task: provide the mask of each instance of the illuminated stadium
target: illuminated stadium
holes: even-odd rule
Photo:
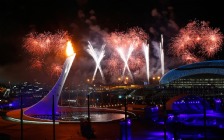
[[[168,86],[171,87],[171,86],[177,88],[191,88],[197,86],[209,86],[221,89],[224,87],[223,82],[224,84],[224,61],[222,60],[216,60],[212,61],[208,61],[191,64],[182,66],[176,69],[170,71],[161,78],[160,83],[162,85]]]
[[[223,132],[224,116],[223,100],[224,98],[223,94],[224,84],[224,60],[216,60],[212,61],[207,61],[190,64],[181,66],[168,72],[160,79],[160,83],[158,92],[153,98],[153,102],[157,103],[158,111],[149,111],[148,115],[152,117],[152,121],[164,126],[168,132],[172,133],[175,139],[193,139],[221,139],[216,135],[209,132],[219,132],[220,134]],[[163,115],[156,115],[161,114]]]
[[[222,99],[223,94],[224,84],[224,61],[222,60],[214,60],[212,61],[207,61],[186,65],[177,68],[170,71],[161,78],[160,83],[161,86],[163,90],[166,94],[164,94],[164,96],[168,102],[166,103],[171,103],[171,99],[172,97],[173,105],[178,104],[177,100],[180,100],[187,97],[185,96],[191,96],[191,97],[193,101],[194,96],[197,96],[197,98],[203,98],[210,102],[214,102],[209,104],[215,106],[215,101],[220,100],[222,103],[223,97]],[[200,100],[202,99],[198,99],[197,102]],[[168,105],[171,109],[170,105]]]
[[[222,122],[224,122],[223,115],[224,117],[223,110],[223,103],[224,73],[224,60],[214,60],[212,61],[207,61],[191,64],[185,65],[172,70],[167,73],[161,78],[160,83],[160,87],[161,91],[160,98],[162,97],[165,106],[168,114],[168,122],[177,122],[181,123],[185,125],[198,126],[210,126],[218,128],[223,128]]]
[[[162,77],[160,81],[160,85],[164,90],[164,92],[168,93],[165,98],[169,99],[171,97],[176,96],[183,93],[186,94],[199,96],[207,98],[212,97],[212,98],[223,95],[224,83],[224,61],[222,60],[214,60],[212,61],[206,61],[182,66],[177,68],[170,71]]]

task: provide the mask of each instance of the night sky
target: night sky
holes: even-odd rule
[[[164,43],[167,48],[172,37],[183,27],[190,21],[195,20],[201,20],[210,22],[210,27],[215,28],[220,28],[221,33],[224,33],[224,14],[222,14],[223,8],[220,0],[207,1],[201,0],[62,0],[34,0],[30,1],[22,0],[0,0],[0,7],[0,81],[10,81],[14,82],[33,81],[35,80],[47,82],[51,81],[55,82],[56,78],[49,77],[45,71],[37,72],[29,68],[28,60],[32,57],[24,51],[23,45],[23,41],[27,34],[34,32],[42,33],[48,31],[53,33],[59,30],[65,30],[71,35],[77,52],[77,57],[73,63],[74,67],[70,70],[74,73],[70,76],[73,82],[81,81],[80,73],[86,78],[92,70],[89,66],[93,64],[89,62],[84,66],[80,64],[89,60],[88,55],[84,50],[87,41],[90,40],[96,44],[100,43],[101,37],[106,33],[110,33],[114,31],[124,31],[129,28],[137,26],[142,28],[149,35],[151,40],[155,41],[159,41],[161,33],[164,35]],[[167,70],[177,67],[174,62],[169,62],[169,66],[165,64]],[[215,57],[210,59],[223,59],[222,55],[223,51],[219,51]],[[171,61],[175,61],[175,59],[168,59]],[[87,69],[86,73],[82,72]],[[151,31],[153,27],[154,32]]]

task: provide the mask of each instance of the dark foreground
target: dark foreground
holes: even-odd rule
[[[186,126],[179,124],[167,124],[165,128],[163,124],[157,124],[144,119],[144,117],[140,117],[138,118],[132,119],[131,126],[128,133],[128,140],[173,140],[177,139],[186,140],[213,139],[217,140],[220,139],[220,140],[224,139],[224,129],[215,128],[209,127],[205,129],[204,127]],[[91,123],[93,131],[95,137],[89,139],[101,140],[123,140],[127,138],[122,137],[124,131],[121,126],[119,121],[112,121],[114,122],[98,123]],[[53,124],[27,124],[23,123],[23,140],[54,140],[53,129]],[[80,123],[63,123],[55,125],[55,140],[84,140],[88,139],[82,135]],[[21,140],[21,127],[20,123],[16,122],[7,121],[0,117],[0,140]],[[166,134],[166,137],[163,135]]]

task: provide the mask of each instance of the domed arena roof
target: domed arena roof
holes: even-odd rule
[[[223,75],[224,77],[224,60],[213,60],[211,61],[207,61],[190,64],[181,66],[175,69],[171,70],[162,77],[160,81],[160,84],[167,84],[175,80],[179,79],[183,77],[194,75],[203,74],[210,74]]]

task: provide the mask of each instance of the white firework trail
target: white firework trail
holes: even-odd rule
[[[126,68],[127,69],[132,80],[133,82],[134,80],[132,74],[128,65],[128,61],[131,55],[134,50],[133,44],[131,44],[128,50],[128,53],[126,57],[125,56],[123,50],[123,49],[118,47],[117,50],[120,56],[124,63],[124,67],[122,75],[123,78],[124,76]]]
[[[160,53],[161,67],[161,72],[162,76],[163,76],[165,72],[164,65],[164,55],[163,42],[163,35],[161,35],[160,49]]]
[[[89,41],[88,40],[89,45],[88,46],[87,52],[92,56],[96,64],[96,65],[93,76],[92,81],[96,80],[95,79],[96,74],[98,69],[99,69],[103,82],[104,84],[105,82],[105,78],[100,64],[102,60],[105,55],[105,49],[104,51],[105,45],[106,44],[102,45],[101,50],[100,52],[95,51],[93,47]]]
[[[150,76],[150,72],[149,67],[150,69],[149,64],[150,60],[149,59],[149,44],[147,44],[143,43],[143,49],[145,57],[146,63],[146,68],[147,80],[148,84],[149,82]]]

